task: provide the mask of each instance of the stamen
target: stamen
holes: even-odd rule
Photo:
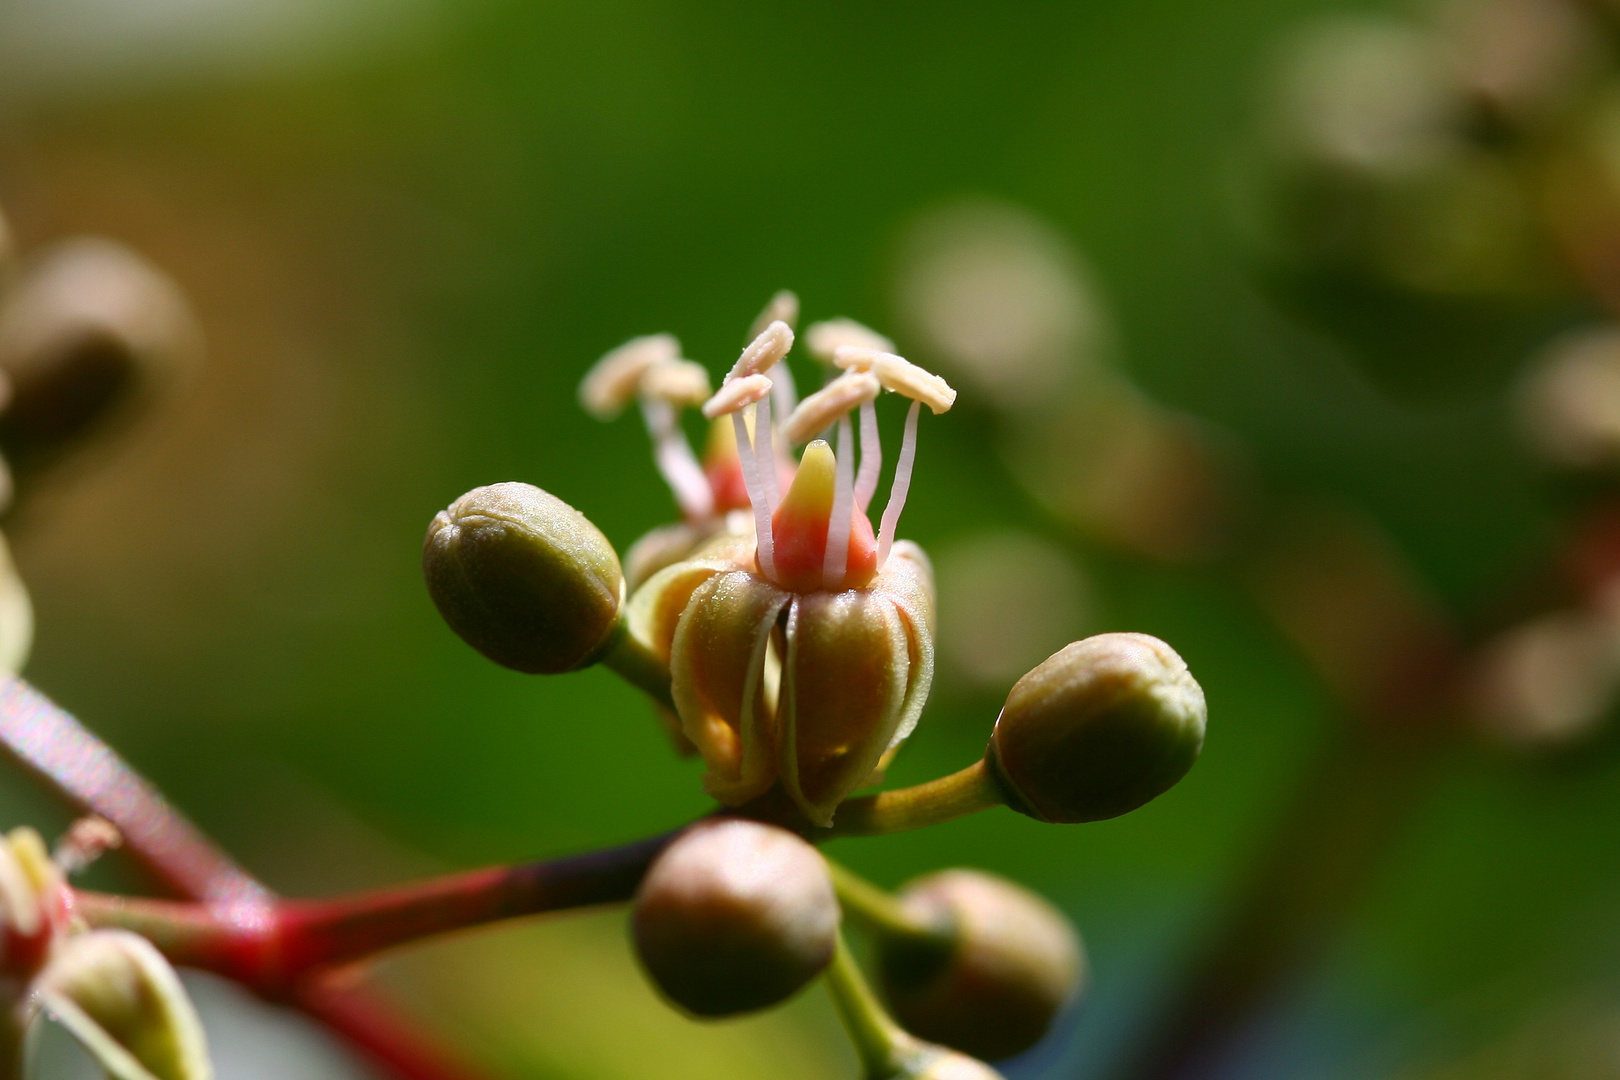
[[[852,429],[847,415],[838,420],[838,437],[835,490],[828,525],[822,578],[828,587],[838,587],[844,582],[852,528],[853,488],[853,458],[854,450]]]
[[[861,462],[854,489],[855,506],[863,513],[867,511],[879,481],[882,459],[882,451],[875,406],[871,400],[860,403],[860,436]]]
[[[586,375],[579,388],[579,399],[582,406],[593,417],[603,420],[612,419],[637,396],[642,378],[649,368],[662,361],[678,359],[680,352],[679,342],[670,334],[656,334],[632,339],[602,356]]]
[[[713,493],[707,478],[696,458],[679,423],[676,409],[666,401],[649,396],[643,398],[641,403],[644,420],[652,438],[656,465],[669,486],[682,513],[688,520],[702,520],[713,513]]]
[[[944,379],[901,357],[890,353],[879,353],[874,356],[872,371],[884,388],[928,405],[932,412],[937,415],[949,410],[954,403],[956,392]]]
[[[872,370],[875,365],[877,357],[884,355],[884,351],[855,345],[841,345],[833,354],[830,362],[836,367],[846,371],[854,371],[867,372]]]
[[[786,422],[786,434],[791,443],[805,443],[853,409],[876,398],[881,388],[875,377],[863,372],[848,372],[829,382],[826,386],[805,398]]]
[[[674,406],[698,408],[712,395],[708,373],[702,366],[689,360],[664,360],[655,363],[646,370],[639,383],[640,396],[666,402]]]
[[[917,428],[921,402],[913,400],[908,412],[904,430],[904,435],[889,498],[883,513],[877,551],[877,566],[881,571],[894,540],[898,522],[908,494],[916,448]]]
[[[800,300],[793,291],[784,289],[777,292],[772,296],[752,325],[748,334],[750,340],[757,338],[772,322],[781,321],[791,328],[797,326],[800,310]]]
[[[788,353],[794,341],[793,331],[785,322],[778,320],[773,322],[746,347],[726,378],[727,383],[767,371]]]
[[[885,336],[854,320],[846,318],[836,318],[811,324],[806,330],[806,337],[809,350],[814,357],[826,364],[833,364],[836,351],[841,347],[848,346],[883,352],[893,352],[896,344]]]
[[[722,415],[737,413],[744,408],[761,400],[770,393],[772,381],[764,375],[755,374],[727,381],[702,407],[704,418],[713,419]]]
[[[743,412],[737,411],[731,413],[744,480],[755,522],[757,558],[761,571],[768,577],[773,577],[774,570],[771,515],[762,485],[757,457]]]
[[[798,403],[798,399],[795,380],[787,363],[783,362],[772,368],[773,388],[773,411],[784,418],[790,417]]]
[[[776,466],[776,443],[772,421],[772,395],[767,395],[756,404],[754,437],[756,448],[756,458],[769,510],[773,515],[781,499]]]

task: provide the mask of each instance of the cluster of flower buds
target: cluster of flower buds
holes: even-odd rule
[[[634,947],[650,978],[671,1003],[694,1017],[722,1017],[772,1006],[824,973],[872,1078],[995,1076],[973,1057],[1000,1058],[1029,1048],[1078,992],[1084,966],[1078,938],[1055,909],[1007,881],[961,870],[922,880],[895,898],[823,859],[811,844],[825,835],[910,829],[997,804],[1046,822],[1090,822],[1132,811],[1177,783],[1198,756],[1204,734],[1205,698],[1180,658],[1160,640],[1137,634],[1105,634],[1069,645],[1020,679],[1009,694],[982,761],[948,778],[851,802],[852,793],[881,779],[888,760],[917,725],[934,677],[935,596],[931,566],[919,546],[896,537],[913,470],[921,409],[943,414],[956,400],[948,383],[899,355],[890,340],[846,318],[812,324],[803,335],[826,378],[800,401],[785,361],[796,340],[797,299],[784,292],[774,297],[717,390],[669,334],[637,338],[605,355],[581,384],[582,405],[604,419],[638,402],[682,519],[639,540],[625,561],[582,514],[538,488],[514,482],[473,489],[432,520],[423,550],[430,596],[452,629],[487,657],[519,671],[553,674],[601,663],[650,693],[683,745],[702,755],[705,787],[722,808],[669,843],[644,876],[631,916]],[[910,400],[885,506],[875,529],[869,515],[883,463],[876,401],[887,392]],[[839,929],[846,914],[871,933],[890,1016],[850,959]],[[711,428],[702,460],[691,450],[680,412],[697,407]]]
[[[36,831],[22,827],[0,837],[0,984],[8,1011],[0,1023],[0,1077],[22,1077],[29,1027],[46,1017],[63,1026],[110,1076],[122,1080],[211,1080],[213,1072],[202,1027],[194,1007],[170,964],[148,940],[126,930],[88,929],[74,914],[66,877],[118,842],[118,834],[106,822],[93,818],[78,822],[51,854]]]

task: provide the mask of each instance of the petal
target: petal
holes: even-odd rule
[[[873,582],[874,591],[891,599],[906,623],[911,665],[901,719],[890,744],[891,750],[908,737],[916,727],[930,692],[935,662],[933,641],[936,622],[932,567],[923,550],[910,540],[896,543],[883,570]]]
[[[704,785],[711,795],[727,805],[738,805],[762,793],[775,781],[774,714],[766,679],[767,655],[771,634],[789,596],[752,573],[733,571],[712,576],[695,588],[675,631],[671,653],[672,694],[685,734],[697,748],[708,767]]]
[[[679,618],[686,608],[695,590],[714,575],[746,565],[745,559],[751,559],[752,538],[725,534],[701,544],[688,558],[657,571],[633,592],[625,608],[625,616],[631,635],[667,662],[671,654],[671,646]]]
[[[99,930],[67,940],[30,987],[28,1010],[42,1008],[62,1023],[111,1076],[124,1080],[212,1080],[213,1073],[202,1025],[170,963],[147,940],[123,930]]]
[[[786,790],[807,816],[818,825],[830,825],[837,805],[872,774],[903,718],[912,662],[907,622],[891,597],[869,590],[850,590],[839,593],[818,593],[796,598],[787,625],[787,656],[784,663],[779,755],[781,776]]]

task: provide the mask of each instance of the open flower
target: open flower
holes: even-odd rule
[[[955,399],[946,383],[892,353],[852,345],[839,348],[836,360],[844,372],[792,409],[779,432],[772,421],[780,361],[794,343],[791,327],[775,320],[752,341],[703,412],[730,422],[755,529],[721,535],[653,575],[632,595],[627,612],[631,632],[670,664],[673,694],[683,732],[706,760],[706,789],[724,804],[741,805],[779,784],[812,822],[828,826],[840,801],[874,774],[884,755],[914,729],[932,681],[934,610],[931,570],[919,547],[894,538],[910,482],[920,403],[943,413]],[[913,399],[889,500],[876,534],[865,512],[877,486],[881,458],[874,399],[885,389]],[[780,442],[801,443],[828,427],[836,428],[837,451],[820,439],[811,440],[783,489]],[[851,411],[861,413],[861,468],[856,472]]]

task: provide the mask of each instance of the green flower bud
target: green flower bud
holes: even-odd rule
[[[635,899],[631,922],[634,944],[642,964],[663,995],[680,1008],[699,1017],[721,1017],[763,1008],[784,1001],[820,973],[830,960],[835,947],[840,911],[824,861],[810,844],[785,830],[742,819],[715,819],[695,825],[670,845],[652,865]]]
[[[522,672],[552,674],[591,664],[613,635],[625,591],[618,557],[605,537],[584,515],[543,490],[527,484],[510,482],[473,489],[435,516],[424,542],[423,567],[429,592],[442,617],[461,638],[495,662]]]
[[[899,895],[905,913],[918,923],[950,930],[945,948],[935,941],[887,935],[878,939],[877,958],[879,982],[896,1017],[908,1031],[985,1059],[998,1060],[1026,1051],[1043,1037],[1060,1009],[1077,995],[1083,977],[1084,961],[1079,939],[1064,916],[1040,896],[996,876],[969,870],[949,870],[912,882]]]
[[[1011,807],[1041,821],[1069,823],[1108,819],[1139,808],[1177,783],[1198,757],[1204,737],[1206,706],[1203,692],[1180,657],[1165,642],[1144,634],[1115,633],[1094,636],[1068,645],[1021,678],[1012,689],[995,727],[986,756],[994,773],[1006,790]]]
[[[28,1013],[43,1009],[57,1019],[113,1077],[151,1076],[157,1080],[212,1080],[213,1071],[201,1022],[180,981],[166,959],[145,939],[123,930],[100,930],[67,939],[29,988]]]
[[[83,238],[65,241],[33,255],[23,263],[15,285],[0,306],[0,370],[10,385],[11,399],[0,419],[0,440],[9,456],[24,463],[47,459],[115,418],[131,416],[163,386],[190,373],[201,357],[201,337],[179,287],[135,253],[110,241]]]

